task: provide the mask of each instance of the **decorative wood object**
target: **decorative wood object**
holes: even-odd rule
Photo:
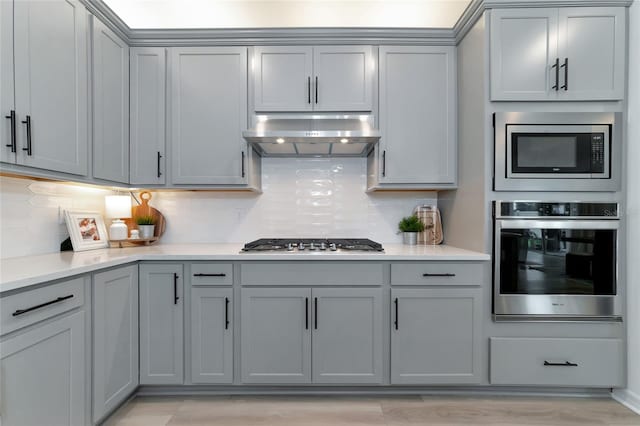
[[[130,239],[118,241],[111,241],[114,243],[118,243],[121,248],[125,242],[136,245],[149,245],[157,242],[165,232],[166,224],[165,218],[160,211],[149,205],[152,195],[149,191],[142,191],[140,195],[141,204],[137,206],[132,206],[132,217],[124,220],[128,227],[130,233],[131,229],[139,229],[135,218],[142,216],[150,216],[154,218],[155,226],[153,238],[145,239],[141,238],[137,239]]]

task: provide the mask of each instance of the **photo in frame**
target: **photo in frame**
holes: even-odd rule
[[[103,218],[99,212],[91,211],[65,211],[65,218],[67,227],[74,251],[82,251],[109,247],[108,235]]]

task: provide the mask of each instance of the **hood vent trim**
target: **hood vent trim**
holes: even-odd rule
[[[252,128],[242,133],[243,137],[256,148],[261,155],[267,157],[358,157],[367,156],[381,137],[380,132],[373,127],[375,121],[373,115],[367,114],[334,114],[303,113],[299,114],[260,114],[252,116]]]

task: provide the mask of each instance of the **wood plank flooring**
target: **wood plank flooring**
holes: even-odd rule
[[[446,426],[459,425],[533,426],[546,425],[561,426],[596,425],[619,426],[640,425],[640,416],[613,400],[606,398],[532,397],[463,397],[441,396],[357,397],[311,396],[298,397],[268,396],[232,396],[228,397],[138,397],[134,399],[109,418],[105,424],[109,426],[152,426],[235,425],[239,426],[262,425],[331,426],[354,425],[420,425]]]

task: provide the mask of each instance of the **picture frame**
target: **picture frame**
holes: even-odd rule
[[[101,214],[95,211],[67,211],[65,213],[65,220],[74,251],[81,251],[105,248],[109,248],[109,238],[104,221]]]

